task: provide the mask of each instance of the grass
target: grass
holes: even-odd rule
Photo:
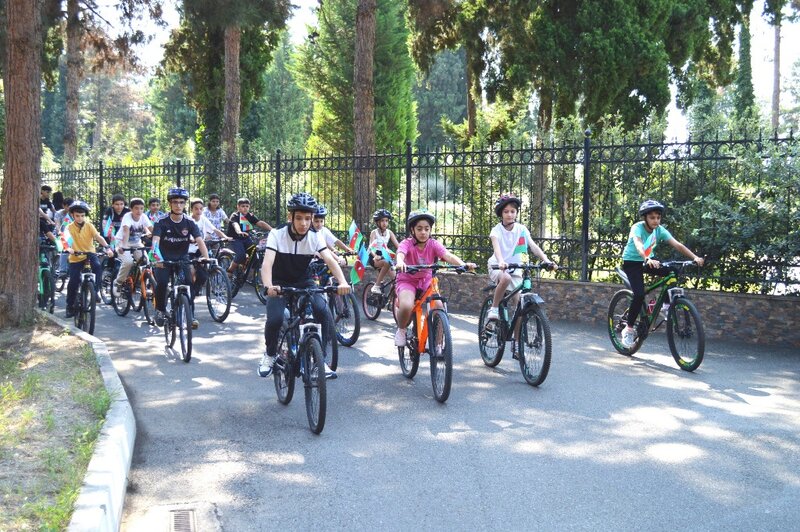
[[[64,530],[67,526],[106,413],[112,400],[104,386],[91,348],[64,330],[43,319],[28,327],[0,332],[0,530]]]

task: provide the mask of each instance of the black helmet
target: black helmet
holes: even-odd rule
[[[322,205],[318,204],[316,211],[314,215],[314,218],[325,218],[328,213],[327,209]]]
[[[386,209],[377,209],[373,214],[373,221],[376,222],[382,218],[386,218],[391,221],[393,218],[391,212]]]
[[[167,198],[168,202],[174,199],[183,199],[187,201],[189,200],[189,194],[187,190],[183,188],[177,187],[175,188],[171,188],[168,193]]]
[[[501,217],[503,209],[510,203],[515,203],[518,211],[520,210],[521,206],[521,200],[512,194],[508,193],[506,194],[501,194],[495,203],[494,211],[497,217]]]
[[[648,199],[641,204],[638,211],[639,217],[643,217],[652,212],[659,212],[663,216],[665,209],[664,205],[657,201]]]
[[[428,220],[432,227],[434,225],[436,220],[435,216],[430,213],[425,209],[420,209],[411,212],[407,219],[406,226],[408,231],[411,232],[413,227],[415,226],[417,222],[423,219]]]
[[[71,215],[75,211],[81,211],[85,214],[89,214],[90,208],[87,203],[81,200],[76,200],[69,207],[68,211]]]
[[[288,212],[302,211],[300,212],[308,212],[313,214],[317,212],[318,204],[315,198],[306,192],[301,192],[293,195],[286,204]]]

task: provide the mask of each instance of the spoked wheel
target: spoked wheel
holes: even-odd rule
[[[83,283],[80,295],[80,309],[78,313],[80,316],[80,323],[79,327],[86,332],[90,334],[94,333],[95,324],[96,300],[95,285],[91,280]]]
[[[261,259],[251,268],[254,275],[254,287],[259,301],[263,304],[267,304],[267,296],[264,292],[264,287],[261,276]]]
[[[190,361],[192,352],[192,322],[193,318],[190,300],[188,296],[184,293],[179,293],[177,301],[177,306],[175,315],[176,321],[175,325],[178,330],[178,335],[180,340],[181,356],[183,361],[187,363]]]
[[[307,417],[311,431],[316,434],[321,433],[324,427],[326,416],[326,378],[324,364],[324,354],[319,340],[316,336],[312,336],[306,342],[303,350],[305,398]]]
[[[173,294],[168,294],[165,302],[164,321],[164,331],[166,343],[169,347],[173,347],[176,337],[176,331],[175,329],[176,325],[173,313],[173,308],[176,303]]]
[[[129,277],[129,288],[131,295],[131,307],[134,312],[138,312],[143,309],[145,300],[145,295],[141,290],[141,281],[142,275],[140,271],[136,276],[136,278]]]
[[[360,332],[360,314],[355,296],[351,293],[343,296],[336,294],[330,295],[330,306],[334,320],[334,325],[338,342],[344,346],[352,346],[358,339]]]
[[[115,259],[108,259],[104,264],[104,266],[102,270],[100,292],[101,298],[104,303],[110,305],[112,304],[112,293],[111,288],[116,274],[115,263],[116,263]]]
[[[417,349],[417,341],[416,326],[415,322],[411,322],[414,323],[410,337],[407,341],[406,346],[402,347],[397,347],[399,360],[402,373],[406,378],[411,379],[416,375],[419,364],[420,355]]]
[[[142,293],[142,307],[144,311],[145,319],[150,325],[154,324],[155,312],[155,279],[152,273],[148,271],[142,275],[142,279],[140,285],[140,289]]]
[[[371,291],[372,287],[376,285],[374,282],[369,282],[363,287],[362,294],[362,306],[365,316],[370,320],[376,320],[380,315],[382,308],[382,296],[377,294],[372,294]]]
[[[705,342],[703,325],[698,311],[692,302],[682,297],[677,297],[668,311],[667,326],[667,339],[673,358],[681,369],[688,371],[693,371],[698,368],[703,361]]]
[[[289,330],[282,327],[278,347],[278,354],[279,360],[276,360],[273,372],[273,378],[278,400],[281,404],[288,405],[292,400],[295,388],[296,372],[295,364],[297,359],[295,350],[297,345],[297,329]]]
[[[450,393],[452,380],[452,338],[447,314],[442,309],[435,309],[430,312],[429,325],[429,345],[431,378],[434,395],[438,402],[443,403],[448,399]]]
[[[522,313],[518,347],[518,355],[521,372],[527,383],[533,386],[538,386],[544,382],[548,374],[552,355],[551,333],[548,318],[539,306],[528,306]]]
[[[330,309],[331,308],[327,308],[329,323],[332,333],[332,337],[327,339],[327,343],[325,351],[325,356],[331,370],[336,371],[338,367],[339,343],[337,340],[335,325]]]
[[[111,303],[116,314],[121,317],[127,315],[132,302],[130,292],[129,284],[130,278],[126,278],[124,283],[119,288],[115,296],[112,283],[112,292]]]
[[[643,336],[639,334],[634,345],[627,349],[622,342],[623,330],[627,327],[629,318],[628,312],[633,296],[631,290],[624,289],[617,292],[612,298],[608,311],[608,334],[614,348],[621,354],[628,356],[633,355],[641,346],[644,340]]]
[[[55,280],[55,290],[61,293],[66,285],[66,283],[68,278],[66,275],[59,273]]]
[[[502,359],[504,351],[505,343],[503,336],[502,325],[500,320],[492,320],[488,325],[486,317],[491,307],[493,298],[489,296],[482,305],[479,319],[478,330],[479,350],[484,364],[490,367],[496,367]]]
[[[208,310],[213,320],[219,323],[223,323],[229,314],[232,296],[230,282],[225,270],[216,265],[210,272],[205,286]]]

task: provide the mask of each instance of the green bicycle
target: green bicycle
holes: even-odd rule
[[[46,309],[51,315],[54,311],[54,298],[55,284],[51,260],[52,253],[56,250],[55,246],[42,240],[39,247],[38,288],[37,300],[39,308]]]
[[[696,264],[692,261],[668,261],[660,263],[665,267],[669,267],[675,270],[645,288],[646,302],[649,294],[657,291],[659,295],[643,306],[636,327],[636,341],[629,349],[622,344],[622,333],[629,321],[628,311],[633,295],[627,275],[619,268],[615,269],[627,288],[617,292],[612,298],[608,311],[608,332],[613,346],[620,354],[631,356],[639,350],[649,334],[666,322],[667,339],[672,356],[681,369],[690,372],[696,370],[702,362],[704,356],[705,340],[703,324],[698,310],[685,293],[685,289],[679,286],[685,267]]]

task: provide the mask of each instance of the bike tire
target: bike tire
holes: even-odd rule
[[[179,340],[182,360],[186,363],[190,362],[192,353],[192,322],[193,318],[191,304],[189,297],[184,293],[178,293],[177,304],[175,315],[175,325],[177,329]]]
[[[114,296],[112,291],[111,303],[115,312],[118,316],[123,317],[127,315],[130,309],[132,302],[129,289],[126,285],[127,285],[130,279],[126,277],[125,284],[119,290],[118,295]]]
[[[67,276],[63,275],[59,275],[56,279],[55,286],[55,290],[58,292],[62,292],[67,282]]]
[[[116,276],[115,273],[115,259],[107,259],[104,263],[101,275],[100,294],[102,300],[105,304],[110,305],[112,304],[112,294],[111,287]]]
[[[336,334],[334,319],[329,307],[327,310],[328,314],[328,318],[330,321],[330,328],[333,332],[333,336],[327,339],[326,358],[331,369],[331,370],[336,371],[338,367],[339,345]]]
[[[144,312],[146,322],[152,325],[154,324],[155,312],[155,288],[156,284],[155,279],[152,273],[149,271],[141,276],[141,290],[143,291],[142,300],[142,308]]]
[[[393,288],[390,293],[388,302],[387,304],[391,307],[393,319],[396,325],[397,323],[397,316],[398,304],[396,294]]]
[[[381,312],[383,303],[382,296],[371,293],[371,288],[376,284],[373,282],[369,282],[363,287],[362,294],[362,308],[367,319],[372,320],[376,320],[379,316]]]
[[[622,343],[622,332],[627,325],[628,321],[628,310],[633,297],[632,291],[627,289],[623,289],[614,294],[609,305],[607,317],[608,331],[609,337],[613,346],[617,352],[626,356],[630,356],[639,350],[645,338],[640,334],[637,334],[637,338],[635,344],[627,349]]]
[[[522,312],[517,350],[520,368],[525,381],[532,386],[539,386],[544,382],[548,375],[551,362],[552,350],[551,330],[548,318],[542,308],[536,305],[528,305]]]
[[[267,296],[264,291],[264,286],[262,280],[260,271],[263,258],[254,259],[255,262],[251,268],[254,273],[253,285],[257,296],[259,300],[262,304],[267,304]]]
[[[420,355],[417,349],[417,343],[416,324],[412,325],[412,331],[411,338],[407,340],[406,346],[401,347],[397,347],[400,365],[403,376],[412,380],[418,371]]]
[[[704,356],[705,340],[704,329],[699,312],[693,303],[685,297],[677,297],[672,303],[668,312],[667,323],[667,337],[670,350],[675,361],[682,370],[691,372],[697,369],[703,361]]]
[[[484,364],[489,367],[495,367],[499,364],[503,357],[505,345],[504,337],[502,333],[502,323],[498,320],[492,320],[495,327],[486,329],[487,322],[486,317],[493,301],[493,297],[489,296],[484,302],[482,306],[479,318],[478,329],[479,351]]]
[[[176,339],[176,332],[175,328],[176,326],[174,316],[174,310],[176,302],[172,293],[169,290],[165,300],[164,327],[165,340],[169,348],[173,347]]]
[[[321,343],[317,336],[313,335],[307,338],[302,349],[305,373],[304,378],[306,411],[310,429],[315,434],[320,434],[324,428],[327,408],[326,377],[324,363],[324,355]]]
[[[217,266],[211,270],[207,279],[205,289],[209,313],[214,321],[220,323],[224,322],[229,314],[232,300],[230,281],[224,269]]]
[[[81,297],[81,313],[83,314],[82,323],[82,330],[93,335],[95,327],[96,311],[96,295],[94,282],[88,281],[82,286]]]
[[[288,330],[282,326],[278,348],[278,355],[282,360],[283,364],[274,366],[273,375],[273,379],[278,401],[282,404],[287,405],[291,402],[294,392],[297,373],[296,365],[297,359],[295,348],[297,345],[297,329]]]
[[[53,273],[52,269],[48,269],[45,276],[44,281],[44,292],[46,296],[46,308],[49,313],[52,314],[54,313],[55,303],[55,277]]]
[[[131,295],[131,309],[135,312],[139,312],[143,309],[145,301],[145,294],[141,290],[141,283],[142,273],[138,272],[134,278],[129,276],[129,288]]]
[[[446,402],[450,394],[452,382],[452,339],[448,316],[443,309],[433,309],[429,315],[429,335],[428,339],[430,360],[431,381],[435,399],[441,403]]]
[[[359,337],[360,333],[360,313],[355,296],[351,293],[343,296],[336,294],[331,295],[329,301],[330,308],[333,316],[337,340],[341,345],[349,347],[355,344]]]

